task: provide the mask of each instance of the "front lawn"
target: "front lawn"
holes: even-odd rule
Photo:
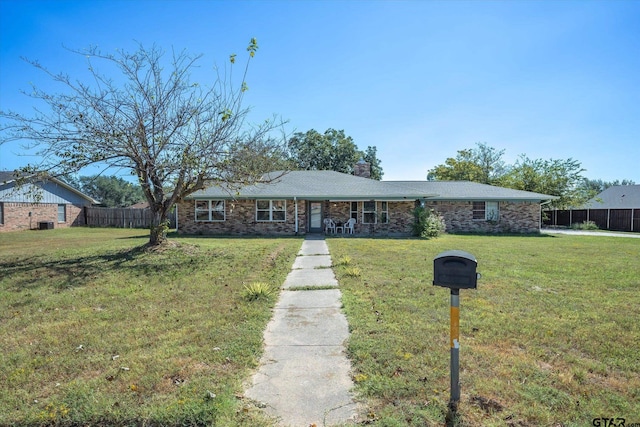
[[[445,420],[449,395],[449,289],[432,286],[433,258],[443,250],[464,249],[476,256],[481,274],[477,290],[460,291],[460,370],[462,396],[455,424],[471,426],[590,426],[597,417],[622,417],[627,424],[640,422],[640,239],[578,236],[446,236],[433,240],[353,239],[328,239],[329,245],[343,293],[343,301],[351,330],[348,351],[353,363],[356,389],[370,407],[369,418],[373,426],[441,426]]]
[[[171,238],[179,245],[158,251],[145,251],[142,247],[148,240],[148,231],[134,230],[77,228],[0,234],[0,425],[231,425],[269,425],[254,406],[242,400],[242,383],[256,366],[262,351],[262,336],[276,298],[251,301],[241,296],[245,285],[255,281],[266,282],[276,287],[282,284],[301,245],[301,239],[255,239]]]

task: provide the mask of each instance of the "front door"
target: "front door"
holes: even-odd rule
[[[320,233],[323,231],[322,216],[322,202],[309,202],[308,210],[309,212],[309,233]]]

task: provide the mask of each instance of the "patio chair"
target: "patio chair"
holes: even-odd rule
[[[324,229],[325,233],[331,233],[329,232],[336,233],[336,226],[333,220],[329,218],[325,218],[323,222],[324,222]]]
[[[344,228],[344,232],[346,233],[353,234],[354,232],[354,226],[356,222],[356,220],[355,218],[351,218],[345,223]]]

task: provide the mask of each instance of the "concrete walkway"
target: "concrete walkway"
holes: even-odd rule
[[[325,240],[311,237],[304,241],[292,268],[284,283],[282,292],[274,310],[274,315],[267,327],[264,335],[265,349],[258,372],[254,375],[251,386],[245,391],[245,396],[263,404],[268,413],[278,418],[281,426],[307,427],[314,424],[319,427],[348,423],[357,419],[357,406],[350,391],[353,386],[350,374],[351,365],[345,354],[344,342],[348,337],[348,324],[341,310],[341,292],[337,289],[325,289],[339,285],[331,268],[331,259]],[[314,286],[324,288],[313,290]]]

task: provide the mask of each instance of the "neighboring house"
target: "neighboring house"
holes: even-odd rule
[[[579,208],[564,210],[554,210],[546,211],[545,225],[556,226],[568,226],[586,221],[592,221],[601,229],[620,231],[629,231],[640,232],[640,185],[621,185],[609,187]]]
[[[411,234],[415,207],[422,205],[443,215],[448,232],[503,232],[538,233],[541,225],[540,203],[556,197],[468,182],[386,181],[381,181],[330,171],[292,171],[283,174],[276,172],[264,176],[263,182],[235,189],[226,189],[220,186],[212,186],[189,195],[178,206],[178,229],[181,233],[204,234],[258,235],[263,234],[291,235],[322,232],[324,218],[330,218],[338,222],[345,222],[351,218],[356,219],[355,234],[367,235],[404,236]]]
[[[85,219],[82,208],[97,203],[96,201],[65,183],[55,178],[50,178],[46,180],[29,182],[19,187],[16,186],[16,179],[13,172],[0,171],[0,232],[46,228],[53,228],[85,225]]]

